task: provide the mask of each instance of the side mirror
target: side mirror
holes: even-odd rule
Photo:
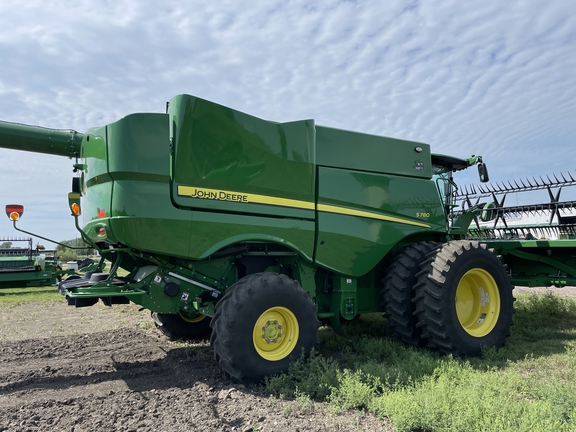
[[[11,221],[15,221],[19,220],[21,216],[22,216],[24,211],[24,207],[21,205],[17,205],[13,204],[11,205],[6,205],[6,213],[8,217]]]
[[[480,217],[480,218],[483,222],[487,222],[495,219],[497,215],[496,209],[496,205],[493,201],[485,204],[484,203],[481,207],[482,211]]]
[[[80,177],[73,177],[72,180],[72,192],[81,194],[81,181]]]
[[[480,181],[484,183],[489,181],[489,177],[488,172],[486,165],[483,162],[479,162],[481,163],[478,163],[478,170]]]

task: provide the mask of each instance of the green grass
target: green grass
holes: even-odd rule
[[[345,326],[346,338],[335,335],[332,330],[324,328],[320,330],[321,346],[308,360],[301,359],[293,364],[288,374],[267,379],[261,390],[274,397],[307,397],[326,402],[335,412],[351,409],[370,412],[391,419],[398,431],[566,431],[576,429],[576,300],[549,295],[522,295],[516,303],[515,324],[506,346],[500,349],[487,349],[479,357],[464,359],[441,356],[431,351],[405,346],[391,337],[386,327],[386,321],[377,314],[363,317]]]
[[[42,301],[47,302],[60,302],[64,301],[63,296],[58,292],[57,287],[51,286],[43,286],[41,287],[9,288],[4,288],[0,289],[0,307],[12,307],[25,303]]]

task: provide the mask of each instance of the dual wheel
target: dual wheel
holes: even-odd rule
[[[383,295],[383,307],[391,329],[404,342],[418,346],[426,346],[447,354],[460,355],[477,355],[483,347],[502,346],[510,332],[512,323],[513,303],[512,289],[504,266],[496,255],[477,242],[467,241],[453,241],[444,244],[430,243],[419,243],[404,249],[393,261],[384,280]]]

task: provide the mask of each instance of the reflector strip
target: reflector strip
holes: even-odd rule
[[[178,188],[178,195],[185,196],[193,198],[243,203],[249,203],[273,205],[311,210],[315,209],[314,203],[305,201],[282,198],[255,194],[228,191],[193,187],[180,185]]]
[[[317,209],[324,212],[355,216],[392,222],[422,227],[425,228],[431,228],[431,226],[427,224],[422,223],[385,215],[377,213],[363,211],[341,207],[322,204],[318,204]]]
[[[6,212],[8,213],[15,212],[19,213],[23,213],[24,208],[23,205],[6,205]]]
[[[431,225],[424,223],[377,213],[330,205],[322,204],[315,205],[311,202],[281,198],[277,197],[220,190],[179,185],[177,189],[179,196],[201,199],[245,203],[264,204],[318,211],[373,219],[427,228],[431,228]]]

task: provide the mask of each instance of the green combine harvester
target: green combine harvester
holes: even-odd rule
[[[10,247],[0,247],[0,288],[6,288],[39,286],[54,285],[60,281],[63,277],[74,273],[74,271],[63,270],[63,267],[57,258],[55,250],[45,250],[43,246],[32,247],[32,238],[0,238],[0,244],[5,245],[10,245]]]
[[[430,145],[319,126],[312,119],[285,123],[270,122],[190,95],[178,95],[168,102],[166,113],[131,114],[113,123],[81,133],[0,122],[0,147],[64,156],[74,159],[70,208],[81,238],[103,256],[98,269],[81,278],[65,279],[58,288],[72,306],[91,306],[100,299],[107,305],[132,302],[150,310],[156,326],[171,338],[210,338],[217,363],[234,379],[252,381],[287,370],[290,361],[310,351],[318,341],[317,330],[323,322],[339,331],[341,323],[366,313],[383,312],[394,332],[404,342],[459,356],[478,354],[483,346],[503,346],[512,324],[513,300],[511,283],[532,286],[576,284],[576,241],[495,240],[486,229],[470,240],[469,226],[473,221],[501,219],[507,210],[494,202],[473,204],[474,194],[459,196],[452,173],[477,165],[481,182],[489,179],[481,157],[460,158],[430,153]],[[6,212],[16,227],[22,208],[10,205]],[[107,261],[112,265],[109,273],[102,272]]]

